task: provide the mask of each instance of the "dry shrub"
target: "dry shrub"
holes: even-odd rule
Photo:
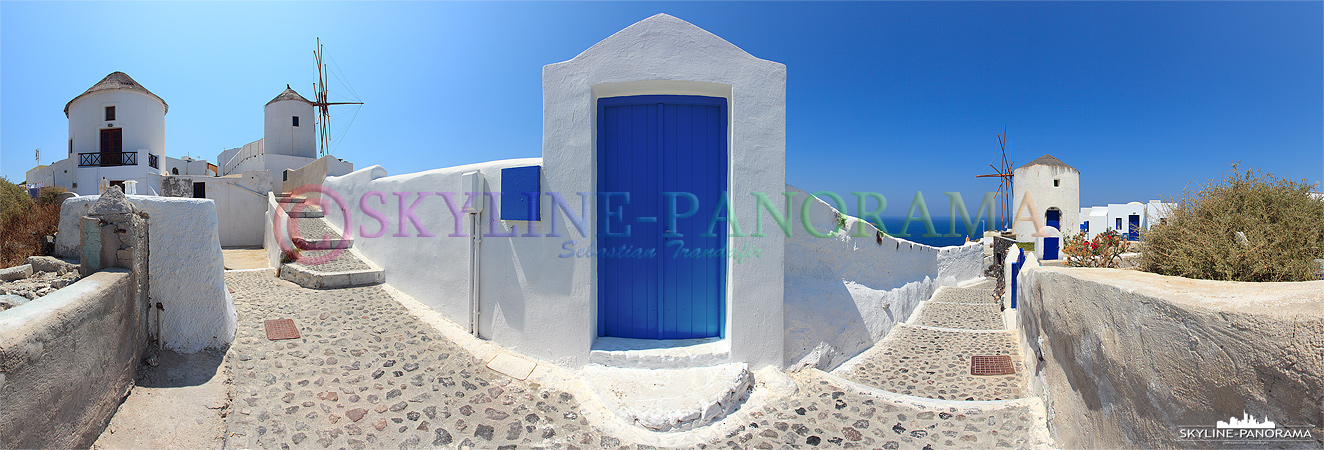
[[[1240,171],[1235,164],[1220,183],[1209,183],[1193,194],[1188,193],[1174,202],[1164,224],[1153,225],[1143,236],[1142,271],[1199,279],[1260,282],[1317,280],[1321,277],[1313,260],[1324,257],[1324,203],[1309,183],[1278,178],[1260,171]]]
[[[28,256],[43,255],[40,243],[42,237],[53,234],[57,231],[61,206],[58,200],[58,195],[66,191],[57,187],[42,188],[35,202],[22,187],[11,182],[0,176],[0,267],[11,267],[23,264]]]

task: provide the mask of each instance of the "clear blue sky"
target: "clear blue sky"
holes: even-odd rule
[[[64,156],[67,125],[62,106],[112,71],[124,71],[167,101],[166,152],[171,157],[190,155],[214,162],[218,153],[262,137],[262,106],[288,85],[311,97],[314,39],[320,36],[330,59],[365,103],[333,153],[362,167],[378,163],[394,174],[489,160],[541,155],[541,66],[569,59],[614,32],[655,13],[666,12],[715,33],[752,54],[788,65],[787,181],[805,190],[880,191],[890,200],[885,215],[903,215],[916,190],[923,191],[932,209],[946,211],[945,191],[960,191],[969,203],[997,183],[974,179],[1000,158],[996,137],[1008,125],[1018,165],[1048,152],[1081,170],[1081,206],[1151,199],[1180,192],[1189,182],[1218,177],[1234,162],[1317,183],[1324,173],[1324,2],[883,3],[602,3],[24,3],[0,2],[0,173],[20,181],[40,146],[45,164]],[[332,99],[348,91],[332,79]],[[332,125],[337,134],[350,119],[346,115]]]

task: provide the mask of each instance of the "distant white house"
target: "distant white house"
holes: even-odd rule
[[[29,170],[26,177],[29,187],[59,186],[81,195],[98,194],[102,178],[110,185],[120,185],[129,180],[139,181],[137,188],[140,194],[155,194],[160,192],[161,176],[170,174],[215,175],[215,169],[204,161],[198,161],[188,158],[178,159],[165,156],[164,117],[168,110],[167,103],[123,72],[113,72],[66,104],[64,111],[68,119],[68,153],[65,159]]]
[[[1163,203],[1159,200],[1151,200],[1147,203],[1131,202],[1124,204],[1110,204],[1103,206],[1081,208],[1080,213],[1082,220],[1079,231],[1086,233],[1087,237],[1092,239],[1099,234],[1111,230],[1115,230],[1122,234],[1127,240],[1137,240],[1141,231],[1146,230],[1154,225],[1165,223],[1171,204]]]

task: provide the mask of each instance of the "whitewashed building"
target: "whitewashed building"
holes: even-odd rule
[[[265,172],[271,186],[263,191],[281,192],[288,191],[283,185],[286,171],[301,168],[318,160],[315,105],[288,86],[264,106],[264,137],[240,147],[226,150],[217,155],[218,175],[223,176],[237,175],[247,172]],[[327,175],[337,176],[353,172],[353,164],[336,158],[327,158]]]
[[[1017,219],[1031,214],[1041,222],[1038,226],[1050,226],[1059,230],[1076,230],[1079,226],[1079,171],[1073,167],[1050,155],[1046,154],[1014,170],[1014,187],[1013,204]],[[1016,221],[1013,226],[1013,231],[1019,238],[1026,239],[1034,234],[1037,227],[1029,221]],[[1032,201],[1035,210],[1029,209]]]
[[[113,72],[66,104],[64,111],[68,119],[68,145],[66,158],[48,165],[36,167],[27,173],[27,184],[31,187],[59,186],[81,195],[98,194],[102,178],[110,185],[122,185],[125,181],[136,180],[139,194],[155,194],[159,192],[161,176],[171,174],[214,175],[216,170],[203,161],[165,157],[165,116],[168,111],[168,103],[123,72]]]
[[[830,231],[841,216],[826,203],[785,184],[786,66],[751,55],[720,37],[675,17],[660,13],[618,31],[570,60],[543,66],[543,141],[541,157],[487,162],[391,175],[378,165],[326,179],[324,187],[338,198],[323,205],[330,225],[353,235],[353,250],[384,269],[389,284],[475,334],[516,352],[572,369],[591,364],[634,368],[693,367],[734,363],[779,368],[802,361],[829,368],[869,347],[938,287],[978,278],[983,250],[978,244],[940,249],[880,235],[868,228],[859,239],[844,234],[811,235],[802,225]],[[684,193],[669,207],[667,193]],[[849,226],[869,226],[847,217]]]
[[[1155,225],[1164,223],[1169,213],[1171,204],[1163,203],[1159,200],[1151,200],[1146,203],[1135,202],[1083,208],[1081,210],[1082,222],[1081,231],[1085,232],[1090,239],[1109,230],[1117,230],[1126,240],[1137,240],[1141,231],[1146,230]]]

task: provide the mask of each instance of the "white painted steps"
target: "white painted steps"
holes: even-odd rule
[[[345,237],[343,233],[326,222],[320,209],[315,206],[307,205],[304,199],[283,194],[277,197],[278,204],[288,217],[291,224],[292,240],[297,250],[297,259],[282,264],[278,272],[281,278],[311,289],[335,289],[379,284],[385,281],[384,270],[370,261],[353,248],[353,239]]]
[[[648,430],[667,432],[686,431],[707,425],[724,417],[738,409],[747,400],[754,385],[754,378],[745,363],[729,363],[715,366],[671,369],[622,368],[591,364],[584,367],[583,377],[608,408],[626,422]]]

